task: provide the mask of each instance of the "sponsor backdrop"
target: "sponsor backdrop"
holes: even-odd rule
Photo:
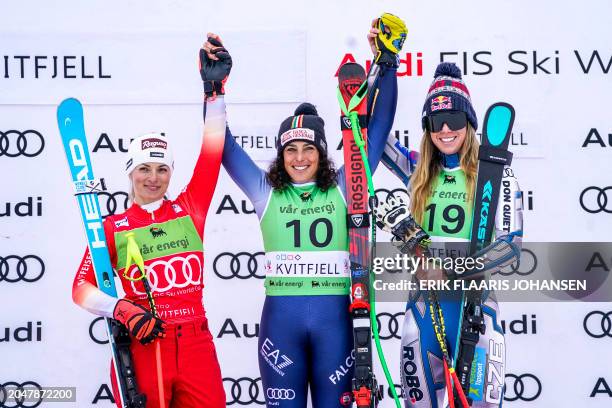
[[[31,5],[27,2],[4,4],[0,36],[0,284],[0,384],[35,382],[43,386],[77,386],[77,406],[112,406],[108,382],[108,357],[102,321],[73,305],[70,285],[86,245],[55,121],[56,106],[66,97],[78,97],[85,105],[85,122],[96,174],[105,177],[110,190],[100,198],[105,214],[125,209],[127,181],[123,173],[124,155],[131,137],[153,130],[164,132],[175,144],[176,167],[169,194],[174,197],[189,179],[202,132],[200,79],[196,67],[196,54],[207,30],[221,33],[234,58],[234,68],[227,86],[228,116],[235,139],[265,168],[274,154],[274,138],[281,120],[290,114],[299,102],[307,100],[319,106],[331,147],[339,144],[334,74],[343,61],[369,63],[370,53],[365,38],[370,19],[387,10],[404,18],[410,30],[398,72],[400,96],[393,131],[401,141],[416,150],[420,140],[420,110],[437,62],[454,60],[463,71],[481,122],[488,105],[501,100],[513,104],[517,113],[511,147],[515,155],[513,168],[525,193],[525,235],[529,241],[608,241],[611,229],[612,191],[608,160],[612,147],[612,120],[610,113],[612,58],[609,1],[593,1],[582,5],[570,2],[471,2],[468,10],[453,2],[420,3],[372,2],[246,2],[239,7],[227,2],[90,2],[65,1]],[[612,336],[612,304],[575,303],[501,304],[507,344],[506,405],[520,407],[608,407],[612,402],[611,342]],[[206,227],[205,302],[225,381],[228,406],[264,404],[257,364],[258,317],[264,297],[261,237],[251,203],[222,171]],[[399,342],[403,304],[378,304],[382,341],[396,383],[400,383]],[[382,165],[375,178],[377,187],[389,191],[402,186]],[[332,149],[332,157],[341,165],[341,151]],[[343,375],[343,366],[329,376]],[[389,398],[381,406],[392,407]]]

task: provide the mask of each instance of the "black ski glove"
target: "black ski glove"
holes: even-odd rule
[[[228,77],[232,67],[232,59],[228,51],[223,47],[221,42],[209,36],[208,41],[215,46],[210,52],[220,59],[218,60],[213,60],[209,58],[205,50],[201,48],[199,53],[200,73],[203,83],[205,96],[214,98],[217,95],[224,95],[224,85]]]

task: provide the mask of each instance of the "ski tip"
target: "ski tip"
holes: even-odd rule
[[[57,109],[57,118],[60,131],[65,128],[71,127],[76,119],[75,125],[77,123],[82,123],[83,110],[82,105],[78,99],[74,98],[67,98],[61,102]]]
[[[59,106],[62,107],[82,106],[82,105],[78,99],[74,98],[67,98],[62,101]]]
[[[515,113],[513,106],[505,102],[498,102],[491,105],[487,110],[484,121],[483,130],[483,138],[486,137],[491,145],[498,146],[502,144],[508,138],[511,133],[513,124],[514,123]]]
[[[365,70],[360,64],[352,62],[347,62],[340,67],[338,74],[338,78],[340,82],[348,78],[357,78],[365,80],[366,76]]]

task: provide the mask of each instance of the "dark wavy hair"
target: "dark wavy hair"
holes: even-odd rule
[[[320,153],[317,172],[316,175],[316,185],[322,191],[326,191],[337,184],[337,173],[333,161],[325,154]],[[291,179],[284,165],[283,155],[281,153],[270,166],[267,175],[268,180],[274,189],[282,190],[289,186]]]

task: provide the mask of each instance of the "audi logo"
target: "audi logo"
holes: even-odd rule
[[[265,274],[259,271],[260,261],[263,266],[264,252],[257,252],[252,254],[247,252],[240,252],[235,254],[228,252],[222,252],[214,259],[213,266],[213,272],[220,278],[226,280],[234,278],[243,279],[255,278],[260,279],[265,279]]]
[[[293,389],[271,388],[267,388],[266,391],[266,395],[268,399],[273,400],[293,400],[296,395],[295,391]]]
[[[97,317],[90,323],[89,328],[89,335],[92,341],[98,344],[108,344],[109,340],[108,339],[108,335],[105,322],[104,321],[104,317]],[[97,323],[102,322],[101,325]]]
[[[534,272],[537,268],[538,264],[538,260],[536,254],[532,250],[525,248],[521,248],[521,253],[520,262],[513,264],[506,268],[510,269],[505,273],[503,269],[494,273],[495,274],[499,274],[503,276],[508,276],[514,274],[525,276],[530,274]]]
[[[377,321],[379,337],[382,340],[386,340],[394,338],[399,340],[401,336],[400,329],[401,331],[400,323],[399,319],[403,319],[405,313],[399,312],[393,314],[386,312],[382,312],[377,314]]]
[[[13,408],[21,407],[26,408],[32,408],[40,406],[43,401],[42,400],[43,395],[41,386],[37,383],[33,381],[27,381],[22,383],[12,382],[13,381],[0,384],[0,407]],[[38,398],[33,401],[29,394],[24,392],[36,389],[39,391],[31,394],[37,396]],[[13,398],[15,394],[21,396],[17,398]],[[27,400],[24,394],[28,396]]]
[[[102,217],[102,218],[106,218],[107,216],[112,215],[123,212],[128,208],[129,204],[129,197],[128,193],[122,191],[118,191],[113,193],[102,191],[97,194],[99,198],[101,212],[103,212]],[[103,213],[105,209],[107,213]],[[104,199],[103,201],[102,196]]]
[[[579,201],[582,208],[585,211],[592,214],[601,212],[612,213],[612,208],[608,208],[609,199],[607,195],[607,191],[612,190],[612,186],[609,186],[602,188],[594,186],[590,186],[582,191],[579,197]]]
[[[245,405],[255,404],[264,405],[265,403],[265,399],[260,399],[263,397],[263,393],[261,389],[261,377],[254,379],[246,377],[243,377],[236,379],[225,377],[223,380],[224,387],[226,391],[226,405],[234,405],[232,404]],[[229,393],[227,388],[229,385]]]
[[[594,338],[602,338],[606,336],[612,337],[612,311],[606,313],[602,311],[590,311],[585,317],[583,323],[583,327],[586,333],[590,336]]]
[[[7,131],[0,131],[0,156],[15,157],[21,156],[32,157],[39,155],[45,147],[45,140],[40,132],[33,130],[17,131],[19,130],[9,130]]]
[[[511,374],[506,374],[505,379],[505,387],[506,391],[504,396],[504,400],[509,401],[515,401],[520,400],[529,402],[538,398],[542,391],[542,385],[539,379],[534,374],[523,374],[519,375]]]
[[[186,256],[175,256],[169,259],[159,259],[152,262],[146,266],[147,278],[151,292],[166,292],[173,289],[180,289],[191,286],[196,286],[201,284],[202,272],[202,264],[199,257],[195,254],[191,254]],[[135,280],[130,281],[133,292],[142,295],[146,294],[146,292],[137,288]],[[140,274],[138,267],[134,266],[127,274],[133,279]]]
[[[0,282],[5,281],[11,283],[15,283],[21,281],[30,283],[38,281],[43,275],[45,271],[45,265],[42,259],[35,255],[27,255],[22,257],[15,255],[8,255],[10,256],[0,257]]]

